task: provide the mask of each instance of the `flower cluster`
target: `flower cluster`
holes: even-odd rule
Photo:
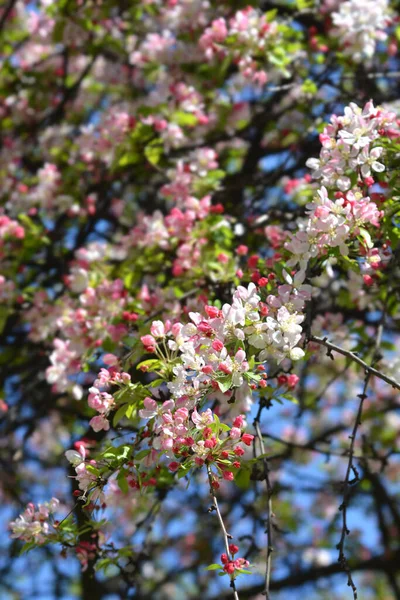
[[[169,463],[169,469],[174,472],[182,468],[184,473],[188,472],[192,467],[200,467],[205,464],[214,466],[217,472],[212,475],[211,485],[216,488],[220,487],[217,479],[222,478],[228,481],[233,481],[236,470],[241,467],[240,459],[245,453],[243,446],[249,446],[252,442],[254,436],[244,432],[246,425],[244,415],[240,415],[234,419],[232,428],[220,422],[217,416],[209,409],[199,413],[196,408],[190,414],[188,408],[184,407],[178,408],[173,400],[167,401],[160,405],[152,398],[147,397],[144,401],[144,408],[138,412],[143,419],[151,419],[149,426],[153,435],[152,448],[173,461]]]
[[[125,385],[130,382],[131,377],[128,373],[119,371],[118,362],[115,356],[110,354],[103,357],[103,362],[109,365],[108,369],[102,368],[99,373],[93,385],[89,390],[88,405],[100,414],[91,419],[90,424],[94,431],[108,430],[110,426],[107,418],[110,412],[116,406],[112,395],[105,391],[100,391],[109,389],[113,385]]]
[[[343,116],[332,115],[330,123],[324,130],[320,136],[322,147],[319,159],[311,158],[307,161],[307,166],[313,170],[313,178],[321,180],[322,184],[328,187],[336,188],[340,191],[345,192],[350,189],[353,184],[351,174],[357,175],[356,183],[369,186],[374,183],[372,172],[377,174],[384,171],[385,167],[379,160],[383,153],[383,148],[376,143],[380,138],[389,137],[400,137],[396,113],[374,106],[371,100],[362,109],[353,103],[345,107]]]
[[[78,400],[83,395],[81,386],[71,381],[71,376],[78,374],[82,363],[82,354],[88,349],[95,349],[108,336],[117,342],[127,333],[127,325],[123,322],[114,323],[113,320],[118,316],[120,320],[124,308],[129,299],[122,280],[118,279],[112,281],[104,280],[95,287],[88,284],[88,260],[80,260],[71,269],[66,281],[72,291],[80,295],[75,299],[68,295],[63,296],[58,303],[52,303],[44,292],[35,295],[34,304],[27,314],[31,328],[30,336],[34,339],[44,339],[58,331],[62,332],[62,337],[53,338],[53,351],[50,356],[51,365],[46,372],[47,381],[52,385],[54,391],[59,393],[70,391]],[[88,258],[88,251],[81,256]]]
[[[61,185],[61,174],[56,165],[51,163],[45,163],[43,167],[38,170],[37,175],[38,184],[29,189],[26,185],[20,185],[12,195],[9,208],[13,213],[24,210],[29,212],[32,216],[40,208],[50,212],[54,210],[66,210],[73,203],[72,198],[58,193]]]
[[[10,373],[35,373],[28,355],[35,349],[48,359],[45,379],[58,399],[42,419],[41,384],[26,414],[40,419],[39,426],[16,438],[30,441],[38,458],[59,454],[64,432],[77,432],[71,412],[87,386],[91,434],[65,453],[74,470],[75,495],[87,512],[107,508],[108,498],[135,522],[143,504],[143,524],[156,512],[141,495],[146,489],[161,501],[179,479],[206,468],[212,496],[224,481],[244,484],[256,462],[254,436],[248,433],[246,419],[257,391],[260,402],[256,423],[262,426],[262,410],[281,399],[296,400],[290,393],[300,380],[291,363],[304,359],[305,332],[332,335],[350,349],[355,341],[352,328],[332,310],[332,306],[369,307],[375,282],[392,256],[390,241],[397,236],[397,190],[389,171],[391,156],[398,158],[399,121],[390,109],[351,104],[322,131],[320,157],[307,162],[314,175],[296,176],[305,136],[312,133],[333,97],[331,88],[353,61],[369,60],[388,37],[387,26],[392,23],[388,0],[323,0],[311,15],[278,2],[273,10],[206,0],[147,0],[126,4],[78,1],[74,17],[52,0],[13,3],[2,16],[6,38],[0,49],[5,68],[0,83],[6,94],[0,101],[0,117],[6,133],[0,151],[0,172],[3,176],[0,216],[0,259],[7,258],[7,267],[0,277],[0,301],[9,303],[0,312],[0,331],[4,333],[4,362],[14,363]],[[128,547],[118,552],[111,541],[102,553],[100,523],[90,519],[62,537],[63,524],[52,521],[59,500],[53,498],[47,505],[30,505],[11,525],[13,536],[29,543],[61,542],[65,549],[74,547],[84,570],[100,558],[104,568],[133,553]],[[310,343],[300,411],[311,425],[282,428],[280,442],[314,454],[320,450],[305,435],[316,419],[309,387],[325,379],[313,366],[325,367],[330,357]],[[218,569],[233,580],[250,565],[245,558],[236,558],[240,548],[228,542]],[[358,267],[328,288],[326,283],[338,263]],[[0,398],[0,413],[13,418],[22,402],[11,400],[8,405]],[[314,293],[321,293],[323,316],[305,308]],[[285,202],[293,192],[306,217],[303,223]],[[343,50],[337,62],[327,54],[330,45]],[[18,356],[7,346],[30,343]],[[86,407],[79,407],[79,428],[87,417]],[[141,536],[144,529],[135,526],[130,543]],[[124,432],[114,437],[107,433],[118,426]],[[272,451],[273,435],[261,453]],[[105,444],[91,455],[96,440]],[[382,295],[372,309],[382,310]]]
[[[14,521],[9,524],[12,531],[12,537],[20,539],[28,543],[33,541],[37,544],[42,544],[46,542],[47,537],[51,531],[52,524],[50,519],[58,508],[59,502],[58,498],[52,498],[50,501],[43,504],[39,504],[36,509],[35,504],[29,503],[23,513]]]
[[[250,566],[250,562],[243,558],[235,558],[235,554],[239,551],[239,547],[234,544],[229,544],[229,551],[231,555],[230,559],[226,553],[221,555],[221,562],[223,566],[223,571],[229,575],[234,579],[237,574],[243,572],[243,568],[246,568]]]
[[[219,59],[230,56],[237,66],[243,77],[257,85],[263,85],[271,79],[275,79],[277,74],[287,74],[286,68],[294,59],[296,52],[285,54],[279,53],[278,48],[284,38],[284,27],[275,20],[273,21],[268,20],[268,16],[253,7],[248,7],[242,10],[237,11],[233,17],[227,21],[222,17],[214,20],[201,37],[199,41],[200,46],[208,60]]]
[[[297,275],[293,278],[285,272],[286,283],[277,287],[277,295],[269,294],[263,303],[254,282],[247,287],[239,286],[234,293],[232,304],[224,304],[221,309],[209,305],[205,306],[205,314],[189,313],[189,324],[153,322],[150,334],[141,338],[147,352],[155,352],[161,360],[165,360],[167,352],[173,365],[174,380],[168,384],[169,391],[179,407],[194,408],[203,398],[211,396],[223,399],[225,394],[236,389],[239,397],[248,396],[249,385],[257,388],[255,381],[263,387],[263,378],[250,369],[249,360],[263,362],[269,357],[280,363],[286,359],[300,360],[305,354],[298,345],[301,340],[304,304],[311,296],[311,287],[303,284],[304,277]]]
[[[170,181],[160,189],[160,193],[166,198],[173,200],[175,205],[179,208],[185,208],[191,210],[198,210],[198,200],[194,197],[196,194],[196,187],[201,183],[201,179],[206,178],[208,174],[218,168],[218,156],[214,149],[203,147],[192,152],[186,161],[177,161],[176,167],[168,170],[167,175]]]
[[[313,202],[307,205],[308,220],[284,246],[294,255],[287,264],[293,266],[300,264],[301,269],[305,270],[310,259],[317,256],[323,256],[332,248],[338,248],[341,256],[347,256],[349,252],[349,243],[355,238],[361,236],[364,249],[371,252],[373,246],[367,229],[371,226],[379,228],[383,212],[377,205],[380,198],[377,194],[366,196],[369,187],[376,182],[371,173],[381,173],[386,169],[378,159],[384,155],[383,147],[374,145],[379,138],[399,136],[398,127],[395,114],[373,106],[373,102],[368,102],[363,110],[353,103],[345,109],[344,117],[333,116],[330,124],[320,136],[322,147],[319,159],[309,159],[306,164],[314,170],[314,178],[320,179],[323,185],[317,192]]]
[[[344,54],[356,62],[360,62],[364,59],[371,59],[374,54],[377,42],[387,40],[387,34],[385,30],[391,22],[392,18],[390,12],[388,0],[365,0],[361,3],[357,0],[347,0],[339,4],[338,10],[334,11],[331,15],[333,26],[332,34],[338,38],[343,49]]]
[[[5,215],[0,215],[0,259],[1,257],[3,248],[7,242],[13,239],[16,240],[22,240],[25,236],[25,231],[19,222],[11,219]]]

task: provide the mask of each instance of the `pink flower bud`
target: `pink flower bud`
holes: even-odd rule
[[[363,280],[366,286],[372,286],[374,282],[373,278],[369,275],[367,275],[367,274],[363,276]]]
[[[131,377],[129,373],[123,372],[121,374],[121,378],[124,384],[126,384],[130,382],[131,381]]]
[[[203,430],[203,435],[204,439],[206,439],[212,435],[212,429],[209,427],[205,427]]]
[[[244,415],[239,415],[234,419],[233,424],[234,427],[239,427],[237,428],[243,427],[244,421]]]
[[[171,328],[172,335],[175,337],[177,337],[179,334],[182,328],[182,324],[180,323],[174,323]]]
[[[90,420],[89,424],[93,429],[96,432],[103,430],[107,431],[110,427],[109,421],[104,417],[100,415],[94,417]]]
[[[299,381],[299,377],[295,374],[292,374],[287,377],[287,381],[288,387],[292,389],[293,388],[296,386]]]
[[[212,439],[206,439],[204,445],[207,449],[213,449],[217,443],[215,438],[210,438]]]
[[[154,352],[156,347],[157,343],[154,337],[150,335],[146,335],[141,337],[141,340],[147,352]]]
[[[105,354],[102,358],[103,362],[107,365],[110,366],[114,366],[118,364],[118,358],[114,355],[110,353],[109,354]]]
[[[230,368],[229,368],[227,364],[222,362],[223,363],[220,363],[218,367],[219,369],[220,370],[226,374],[231,374],[232,372]]]
[[[224,349],[224,344],[219,340],[217,339],[213,341],[212,346],[213,349],[218,352],[222,351],[223,347]]]
[[[163,338],[165,335],[165,329],[164,325],[162,321],[153,321],[153,322],[150,329],[151,331],[152,336],[156,338]]]
[[[212,328],[211,327],[206,321],[202,321],[197,325],[197,329],[201,332],[205,334],[208,334],[212,332]]]
[[[219,316],[220,311],[218,308],[214,306],[206,305],[205,308],[205,310],[207,314],[210,318],[215,318]]]
[[[241,435],[241,429],[236,427],[234,427],[230,430],[229,434],[231,439],[237,440],[240,439]]]

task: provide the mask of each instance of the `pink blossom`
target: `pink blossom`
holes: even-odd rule
[[[110,427],[110,423],[109,422],[105,417],[101,415],[97,415],[90,420],[89,424],[93,429],[96,432],[103,430],[107,431]]]

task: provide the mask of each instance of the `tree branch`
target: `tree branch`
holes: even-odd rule
[[[225,547],[227,556],[229,557],[231,553],[229,547],[229,542],[233,537],[227,532],[219,507],[218,502],[213,490],[212,483],[212,474],[211,469],[209,465],[207,465],[207,471],[209,482],[210,488],[210,492],[213,502],[210,512],[214,510],[216,511],[220,526],[223,534]],[[234,599],[239,600],[239,597],[236,589],[235,582],[234,578],[231,578],[231,587],[233,591]]]
[[[363,367],[366,372],[371,376],[373,375],[379,378],[400,391],[400,383],[376,369],[366,363],[354,353],[350,351],[344,349],[328,341],[327,338],[322,338],[315,336],[310,336],[308,341],[316,343],[325,346],[330,351],[334,351],[345,356],[358,364]]]

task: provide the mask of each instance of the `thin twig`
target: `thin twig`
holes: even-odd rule
[[[328,449],[322,449],[315,446],[315,441],[311,440],[305,444],[298,443],[288,440],[283,439],[268,433],[263,433],[263,438],[268,438],[276,442],[286,446],[290,449],[297,449],[308,452],[314,452],[329,457],[333,456],[341,458],[345,458],[348,456],[349,450],[345,449],[338,451]],[[356,459],[365,459],[374,460],[378,462],[387,462],[387,455],[380,456],[378,455],[365,455],[367,454],[357,455],[352,455]],[[288,452],[272,455],[268,457],[268,461],[280,459]]]
[[[330,351],[334,351],[347,357],[362,366],[369,376],[373,375],[379,378],[387,383],[393,387],[400,390],[400,383],[376,369],[366,363],[354,353],[350,351],[344,349],[328,341],[327,338],[322,338],[315,336],[311,336],[309,339],[310,342],[314,342],[324,346]]]
[[[272,519],[273,515],[272,504],[272,488],[269,475],[270,471],[268,460],[264,457],[263,459],[264,473],[267,490],[267,527],[266,531],[267,535],[267,555],[265,575],[265,582],[263,594],[265,595],[267,600],[270,600],[270,591],[269,593],[271,575],[272,555],[274,550],[273,545],[273,534]],[[265,447],[263,438],[260,427],[260,419],[262,407],[261,406],[254,421],[254,425],[259,446],[260,455],[265,455]]]
[[[372,374],[367,373],[364,384],[363,391],[359,396],[360,400],[356,418],[350,438],[351,442],[349,452],[349,458],[343,488],[343,501],[339,508],[342,514],[342,527],[340,540],[337,546],[339,553],[338,560],[343,569],[347,574],[348,580],[347,584],[352,588],[354,600],[358,599],[357,588],[352,578],[351,572],[344,552],[345,538],[350,532],[347,525],[347,511],[349,503],[350,492],[353,485],[359,481],[359,473],[353,463],[354,457],[354,447],[358,428],[361,423],[361,418],[364,400],[367,398],[366,391]],[[350,481],[350,477],[353,472],[354,478]]]
[[[349,503],[349,498],[352,486],[359,481],[359,474],[357,469],[354,464],[354,449],[358,429],[361,424],[361,419],[364,402],[367,397],[367,391],[370,380],[376,369],[366,366],[366,375],[364,381],[363,391],[359,396],[360,400],[357,413],[350,440],[349,458],[343,488],[343,500],[339,509],[342,514],[342,527],[340,540],[337,546],[339,553],[338,562],[346,573],[348,578],[347,584],[353,590],[353,599],[357,600],[358,596],[357,592],[357,588],[353,580],[351,572],[345,554],[344,549],[346,536],[350,533],[347,523],[347,511]],[[381,320],[377,331],[377,335],[372,358],[371,365],[378,359],[382,336],[385,317],[385,310],[383,310]],[[353,479],[350,479],[352,473],[354,475]]]
[[[209,465],[207,465],[207,470],[209,482],[210,490],[210,494],[213,500],[213,504],[210,510],[215,510],[218,518],[221,530],[223,534],[226,551],[227,556],[229,557],[231,553],[229,547],[229,543],[232,537],[227,531],[219,508],[218,502],[213,490],[212,483],[212,474],[211,469]],[[232,577],[230,585],[233,591],[234,600],[240,600],[235,585],[235,581]]]

